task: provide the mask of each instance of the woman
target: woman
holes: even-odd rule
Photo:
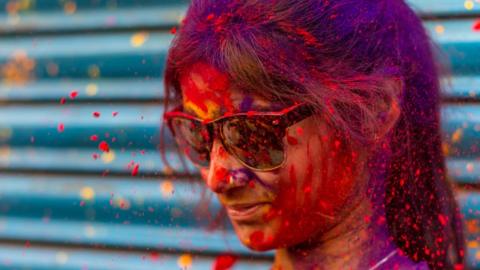
[[[183,153],[197,166],[204,181],[224,206],[240,240],[251,249],[260,251],[276,249],[274,269],[462,269],[464,253],[459,211],[446,178],[439,128],[439,82],[430,42],[420,21],[402,0],[193,0],[169,51],[165,75],[166,103],[165,119]]]

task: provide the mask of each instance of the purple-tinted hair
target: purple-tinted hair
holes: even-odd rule
[[[182,102],[178,76],[196,62],[205,62],[226,73],[237,89],[271,99],[288,102],[293,99],[314,105],[323,116],[350,141],[366,146],[374,146],[378,126],[377,100],[398,97],[401,113],[400,118],[389,135],[390,159],[384,166],[386,191],[382,198],[390,234],[398,246],[414,261],[426,260],[432,269],[451,269],[464,261],[463,234],[459,212],[450,184],[446,179],[446,168],[441,146],[439,111],[440,100],[439,87],[439,66],[434,59],[434,46],[416,14],[401,0],[193,0],[172,44],[168,57],[165,75],[165,110],[169,109],[169,102]],[[388,78],[402,82],[400,95],[387,91],[383,83]]]

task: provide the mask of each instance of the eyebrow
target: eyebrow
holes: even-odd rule
[[[256,103],[249,104],[249,106],[243,109],[241,105],[240,108],[239,108],[234,111],[240,113],[244,112],[253,111],[270,112],[273,112],[280,111],[285,108],[289,106],[287,106],[281,103],[276,102],[272,102],[267,105],[263,105]]]

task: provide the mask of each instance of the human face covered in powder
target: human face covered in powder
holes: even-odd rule
[[[350,150],[320,116],[314,114],[288,127],[282,141],[285,160],[280,167],[269,170],[257,170],[247,167],[223,147],[219,137],[214,137],[208,166],[198,166],[202,177],[207,185],[216,195],[225,208],[238,236],[243,243],[254,250],[263,250],[312,243],[321,239],[322,233],[327,231],[340,221],[347,213],[355,185],[354,179],[358,179],[356,168],[359,161],[359,153]],[[199,62],[194,65],[180,77],[184,112],[204,120],[212,120],[230,114],[254,111],[258,113],[280,111],[285,107],[254,94],[247,94],[235,89],[227,76],[212,66]]]

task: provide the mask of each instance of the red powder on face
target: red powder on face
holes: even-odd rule
[[[273,208],[270,208],[268,212],[263,215],[263,219],[266,223],[267,222],[273,219],[279,215],[279,214],[277,210]]]
[[[296,145],[298,144],[298,140],[294,137],[289,135],[287,135],[287,142],[291,145]]]
[[[227,154],[226,150],[222,147],[220,147],[219,146],[218,151],[217,153],[220,158],[225,159],[227,158]]]
[[[293,164],[292,166],[290,166],[289,172],[289,176],[291,184],[291,186],[292,186],[294,190],[296,186],[296,177],[295,168]]]
[[[334,213],[333,205],[329,202],[325,200],[319,200],[318,204],[320,212],[327,215],[332,216]]]
[[[209,108],[207,101],[218,107],[224,107],[228,111],[233,111],[234,109],[231,99],[229,89],[230,84],[227,75],[222,73],[213,67],[203,63],[196,63],[185,76],[181,76],[180,81],[184,95],[185,103],[190,103],[196,106],[203,114],[208,115],[213,108]]]
[[[334,145],[337,150],[340,146],[341,144],[341,142],[339,140],[335,140]]]
[[[250,241],[253,246],[257,246],[263,242],[264,237],[264,233],[261,231],[254,231],[250,236]]]
[[[296,129],[297,134],[300,136],[302,136],[304,132],[303,128],[299,127]]]
[[[216,181],[220,181],[227,182],[228,181],[227,177],[229,173],[227,169],[223,167],[218,167],[220,168],[216,168],[214,172],[215,179]]]

